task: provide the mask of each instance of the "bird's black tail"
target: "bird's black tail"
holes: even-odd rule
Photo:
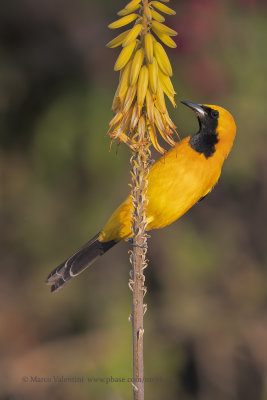
[[[69,258],[52,271],[47,278],[46,283],[51,286],[51,292],[55,292],[59,290],[93,263],[96,259],[102,255],[117,243],[116,241],[101,242],[99,239],[99,234],[98,234],[87,243],[79,250]]]

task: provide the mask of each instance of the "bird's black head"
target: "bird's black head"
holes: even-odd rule
[[[195,134],[191,136],[189,143],[192,148],[199,153],[203,153],[207,159],[215,152],[215,144],[218,143],[218,137],[217,133],[218,121],[220,115],[218,110],[214,109],[211,107],[187,101],[180,101],[184,104],[195,111],[198,117],[199,125],[199,131]]]

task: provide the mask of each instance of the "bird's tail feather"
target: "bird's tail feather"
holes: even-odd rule
[[[55,292],[59,290],[72,280],[75,277],[92,264],[96,259],[102,255],[117,243],[116,241],[101,242],[99,239],[99,234],[94,237],[79,250],[52,271],[47,278],[46,283],[51,286],[51,292]]]

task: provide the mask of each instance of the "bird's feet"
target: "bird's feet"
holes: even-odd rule
[[[128,238],[126,239],[128,243],[130,243],[133,247],[146,248],[147,250],[148,246],[146,242],[142,244],[137,244],[133,242],[133,238]]]

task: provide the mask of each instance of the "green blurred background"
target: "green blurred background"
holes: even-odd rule
[[[125,383],[86,382],[87,378],[127,378],[132,376],[131,328],[128,318],[131,311],[131,293],[127,286],[129,273],[128,244],[121,243],[60,293],[52,296],[44,281],[50,270],[100,230],[112,211],[128,194],[129,172],[129,151],[121,145],[117,155],[115,145],[109,153],[108,124],[112,116],[111,104],[119,77],[112,69],[119,50],[105,49],[105,45],[115,34],[106,28],[126,3],[122,1],[60,0],[1,0],[0,5],[0,161],[1,175],[0,396],[0,400],[65,399],[94,399],[117,400],[132,398],[131,384]],[[267,276],[266,223],[267,177],[266,136],[267,114],[267,11],[266,0],[183,0],[169,3],[178,13],[166,21],[179,32],[176,49],[168,51],[173,66],[178,108],[171,113],[182,137],[192,133],[198,128],[193,112],[178,104],[180,100],[222,105],[234,114],[238,129],[235,145],[224,167],[221,180],[214,191],[180,220],[162,231],[152,231],[149,243],[149,267],[146,271],[148,313],[145,317],[145,377],[162,381],[146,383],[146,399],[267,400]],[[30,382],[31,376],[46,379],[56,376],[84,378],[84,383]]]

